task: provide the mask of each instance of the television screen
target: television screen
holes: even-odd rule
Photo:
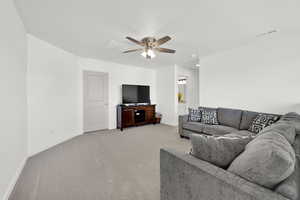
[[[123,104],[130,103],[150,103],[150,88],[149,86],[133,85],[122,85],[122,94]]]

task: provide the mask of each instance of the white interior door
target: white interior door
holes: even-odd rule
[[[84,92],[83,91],[84,97],[84,132],[96,131],[97,130],[108,129],[108,74],[100,72],[89,72],[85,71],[83,76],[84,76],[83,86]]]

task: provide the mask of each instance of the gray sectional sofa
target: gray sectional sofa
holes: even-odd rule
[[[296,127],[296,136],[293,146],[296,156],[296,168],[294,172],[291,176],[295,182],[284,185],[287,193],[291,193],[291,197],[295,192],[295,188],[298,188],[298,197],[294,198],[290,198],[272,190],[249,181],[224,169],[190,155],[188,152],[180,152],[173,149],[161,149],[160,154],[161,193],[161,200],[300,200],[300,173],[299,169],[300,163],[300,114],[295,121],[294,116],[287,115],[286,120],[291,120],[290,125]],[[223,108],[218,108],[218,118],[220,125],[208,125],[197,122],[188,122],[187,116],[179,116],[179,134],[183,137],[189,137],[190,134],[225,135],[234,132],[241,135],[254,134],[247,130],[252,121],[258,113],[249,111],[238,110]]]
[[[178,132],[181,137],[185,137],[189,138],[189,135],[194,133],[210,135],[225,135],[234,132],[243,135],[250,135],[254,133],[247,131],[252,122],[255,117],[257,116],[258,112],[226,108],[217,108],[217,117],[220,125],[211,125],[205,124],[198,122],[190,122],[188,119],[188,115],[183,115],[179,116]]]

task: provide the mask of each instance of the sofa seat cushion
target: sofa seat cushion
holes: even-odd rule
[[[199,122],[185,122],[182,127],[185,129],[192,131],[198,132],[201,133],[203,129],[203,125],[205,125]]]
[[[294,172],[296,160],[295,156],[295,152],[291,145],[284,136],[275,132],[269,132],[258,136],[249,143],[247,145],[244,152],[239,155],[231,164],[228,170],[229,171],[242,177],[249,181],[271,189],[274,189],[275,186],[286,179]]]
[[[237,129],[239,129],[242,116],[242,110],[233,109],[225,108],[218,108],[217,112],[218,114],[218,120],[221,125],[223,125],[236,128]]]
[[[183,129],[184,129],[200,133],[203,133],[209,135],[216,135],[218,136],[227,134],[238,131],[237,130],[237,129],[231,127],[220,125],[212,125],[196,122],[185,122],[183,125]]]
[[[218,136],[211,136],[199,134],[191,134],[190,138],[192,146],[191,155],[220,167],[224,168],[228,167],[231,162],[243,151],[246,145],[253,139],[249,136],[236,136],[232,135]]]
[[[216,135],[218,136],[228,134],[234,132],[238,131],[237,130],[237,129],[230,127],[222,125],[211,125],[203,124],[203,127],[202,132],[209,135]]]

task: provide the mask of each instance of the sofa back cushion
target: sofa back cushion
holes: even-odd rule
[[[295,152],[291,144],[287,141],[285,137],[275,132],[270,132],[260,135],[259,135],[246,146],[245,151],[238,156],[231,164],[228,170],[229,171],[238,175],[252,182],[271,189],[274,189],[275,186],[286,179],[294,172],[296,160],[295,156]]]
[[[217,110],[218,116],[218,120],[221,125],[223,125],[233,127],[237,129],[239,129],[241,120],[242,114],[243,111],[241,110],[226,108],[218,108]]]
[[[248,130],[256,116],[260,113],[256,112],[248,111],[243,111],[242,114],[241,121],[239,129],[242,130]]]

